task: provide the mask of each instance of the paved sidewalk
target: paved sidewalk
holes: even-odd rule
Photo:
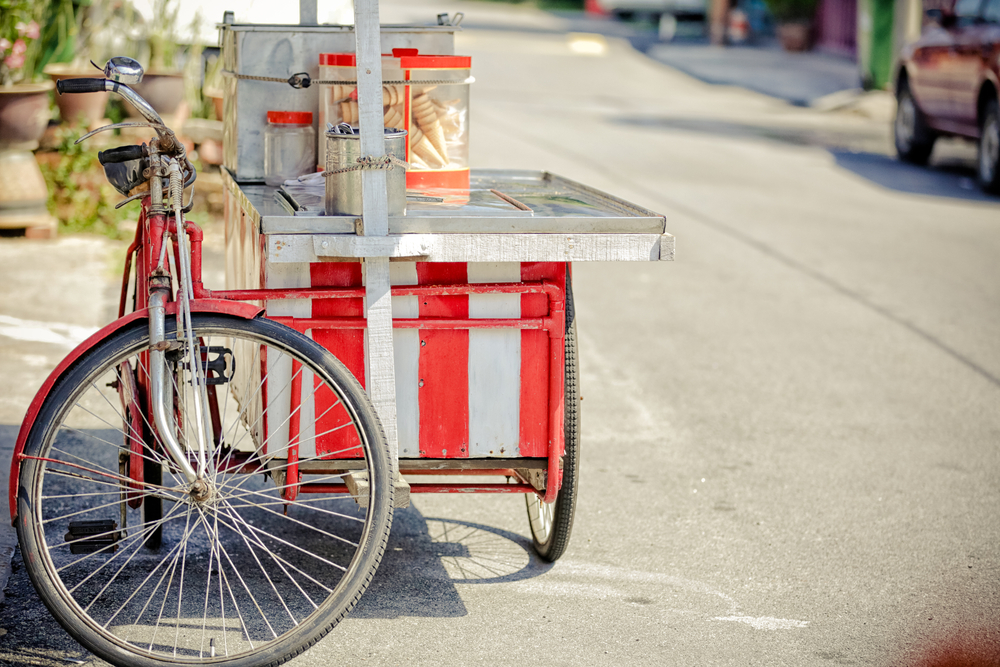
[[[702,44],[660,43],[651,46],[646,52],[648,56],[708,83],[738,86],[785,100],[797,106],[811,106],[818,100],[832,94],[847,90],[860,90],[861,84],[857,63],[847,58],[818,52],[792,53],[771,46],[751,47],[721,47]]]

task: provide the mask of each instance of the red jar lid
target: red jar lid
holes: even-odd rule
[[[399,60],[400,69],[471,69],[471,56],[431,55],[421,55],[416,48],[393,48],[391,56]],[[319,56],[320,65],[330,66],[351,67],[356,67],[356,53],[324,53]],[[382,57],[388,57],[387,53]]]
[[[319,64],[323,66],[331,66],[356,67],[356,53],[321,53],[319,56]]]
[[[471,68],[471,56],[430,55],[402,54],[399,57],[400,68],[405,70],[416,69],[467,69]],[[396,49],[393,54],[396,55]]]
[[[267,119],[269,123],[280,124],[312,124],[313,115],[312,112],[278,111],[267,111]]]

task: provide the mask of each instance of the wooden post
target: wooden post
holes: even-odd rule
[[[390,450],[394,478],[398,477],[398,447],[396,422],[395,383],[389,267],[388,257],[364,259],[367,320],[367,389],[384,427]],[[378,0],[354,0],[360,137],[362,155],[378,157],[385,154],[383,123],[381,54]],[[388,233],[388,207],[386,187],[386,172],[382,170],[363,170],[362,175],[363,197],[362,235],[385,237]]]
[[[300,12],[300,25],[314,25],[318,24],[317,0],[299,0]]]

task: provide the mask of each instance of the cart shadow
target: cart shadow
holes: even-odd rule
[[[473,522],[424,516],[416,507],[396,510],[385,554],[375,578],[350,615],[354,618],[394,618],[404,616],[435,617],[457,617],[469,614],[459,592],[458,585],[508,583],[536,577],[551,569],[552,565],[543,561],[535,554],[530,539],[506,530]],[[58,626],[41,603],[22,570],[14,572],[2,615],[29,623],[12,634],[23,638],[35,634],[33,630],[38,623],[52,625],[52,632],[44,632],[43,636],[64,638],[51,648],[57,651],[72,650],[75,644]],[[13,449],[19,427],[12,425],[0,425],[0,481],[5,489]],[[14,545],[16,538],[8,522],[3,535]],[[12,654],[3,650],[4,641],[0,640],[0,663]],[[36,664],[25,655],[26,664]],[[15,569],[19,564],[19,554],[14,561]],[[13,630],[8,620],[5,629]],[[0,569],[7,567],[7,563],[0,563]]]
[[[460,617],[468,614],[459,592],[458,585],[501,584],[533,578],[550,570],[552,565],[538,558],[529,539],[506,530],[471,522],[422,516],[419,510],[412,506],[406,509],[396,511],[385,556],[371,585],[350,615],[355,618],[393,618],[403,616],[434,617]]]

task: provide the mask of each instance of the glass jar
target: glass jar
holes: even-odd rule
[[[281,185],[283,182],[316,171],[316,136],[312,126],[313,116],[312,112],[277,111],[267,111],[268,122],[264,136],[264,164],[265,184],[273,186]]]
[[[416,189],[438,188],[467,190],[469,186],[469,103],[471,58],[467,56],[441,55],[421,55],[414,49],[394,49],[393,54],[399,59],[399,67],[408,73],[408,103],[405,110],[409,115],[405,127],[409,132],[407,136],[408,160],[413,167],[407,172],[407,186]]]
[[[382,54],[383,104],[384,127],[407,130],[406,159],[411,165],[406,175],[407,187],[420,189],[469,189],[469,93],[471,78],[471,56],[423,55],[413,48],[394,48],[391,54]],[[328,53],[320,55],[320,79],[331,83],[321,84],[319,110],[321,127],[346,122],[357,128],[359,122],[356,82],[356,58],[354,53]],[[325,164],[326,141],[322,140],[318,147],[321,164]]]

